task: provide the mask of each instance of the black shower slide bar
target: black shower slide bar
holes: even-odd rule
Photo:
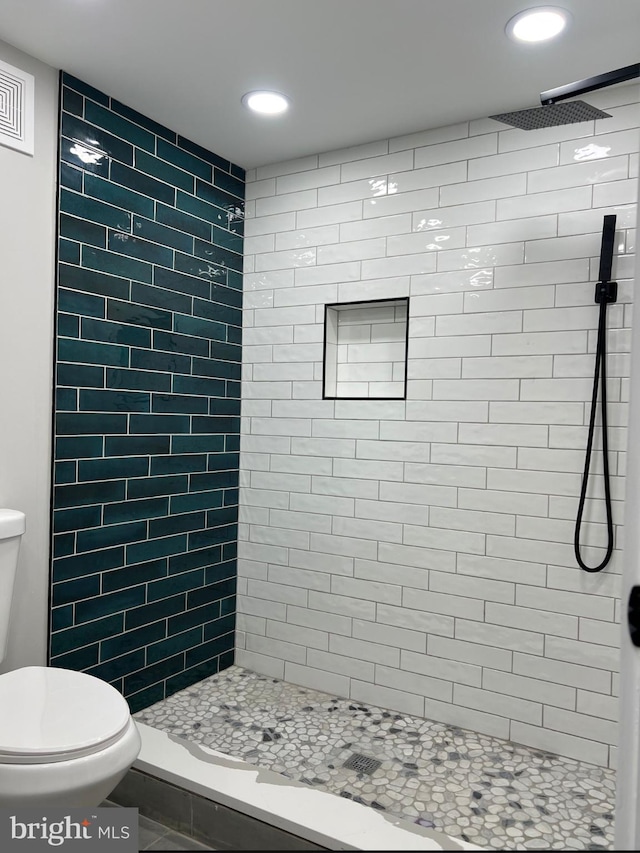
[[[611,280],[615,235],[616,215],[604,215],[599,272],[599,279],[595,287],[595,302],[600,305],[593,387],[588,437],[582,482],[574,535],[574,552],[579,566],[586,572],[598,572],[605,568],[611,558],[614,546],[614,529],[613,525],[608,452],[607,400],[606,377],[606,311],[607,305],[617,300],[617,283]],[[607,548],[604,558],[598,565],[591,567],[584,562],[581,555],[580,536],[587,490],[591,458],[593,447],[598,394],[600,388],[603,466],[605,499],[607,523]]]

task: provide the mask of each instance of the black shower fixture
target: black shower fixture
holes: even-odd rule
[[[608,454],[607,391],[607,353],[606,346],[607,332],[606,313],[607,305],[617,301],[617,282],[611,280],[612,267],[615,244],[616,215],[604,215],[598,282],[595,286],[594,302],[600,306],[594,372],[594,376],[587,444],[581,489],[574,532],[574,553],[579,566],[586,572],[593,573],[603,570],[611,559],[614,547],[614,530]],[[585,563],[581,554],[580,535],[587,492],[597,413],[598,392],[600,393],[602,441],[603,475],[607,531],[607,546],[604,558],[598,565],[590,566]]]
[[[609,114],[581,100],[577,100],[566,103],[558,103],[586,93],[640,77],[640,62],[625,67],[571,83],[540,93],[541,107],[493,115],[489,117],[524,130],[532,130],[575,123],[594,119],[611,117]]]

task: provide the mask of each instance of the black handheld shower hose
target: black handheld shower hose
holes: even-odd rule
[[[594,573],[603,570],[611,559],[614,545],[614,529],[613,525],[608,454],[607,402],[606,389],[606,309],[608,304],[617,301],[617,283],[610,281],[614,247],[616,215],[608,215],[604,217],[600,261],[599,278],[595,291],[595,301],[600,305],[593,387],[588,437],[582,483],[574,535],[574,551],[579,566],[586,572]],[[607,523],[607,548],[604,558],[598,565],[591,567],[583,561],[580,551],[580,534],[587,491],[591,457],[593,446],[599,386],[600,388],[603,466],[605,500]]]

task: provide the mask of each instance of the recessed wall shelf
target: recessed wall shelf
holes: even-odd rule
[[[401,298],[325,305],[323,399],[406,399],[409,298]]]

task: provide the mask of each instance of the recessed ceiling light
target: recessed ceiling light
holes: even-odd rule
[[[244,95],[242,99],[243,104],[251,110],[260,114],[267,115],[276,115],[284,113],[289,108],[289,100],[283,95],[277,92],[264,90],[250,92]]]
[[[534,8],[521,12],[510,19],[506,26],[507,35],[515,41],[534,43],[549,40],[559,35],[569,23],[570,14],[565,10],[557,7],[544,6]]]

